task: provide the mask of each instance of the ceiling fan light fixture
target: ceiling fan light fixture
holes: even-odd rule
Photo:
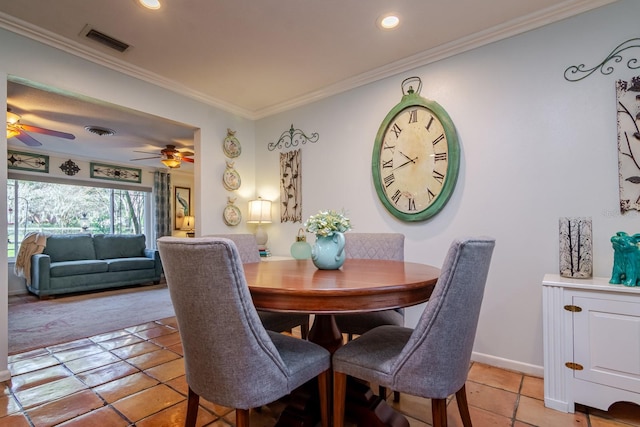
[[[180,158],[178,158],[174,156],[168,156],[165,158],[161,159],[161,162],[166,166],[170,168],[179,168],[181,163]]]
[[[19,115],[9,111],[7,111],[7,124],[10,125],[15,125],[20,120],[20,116]]]
[[[20,130],[18,126],[18,123],[20,119],[20,116],[7,110],[7,125],[6,129],[7,139],[12,138],[20,134]]]
[[[6,138],[8,139],[19,135],[20,133],[20,131],[16,128],[13,126],[8,124],[7,127],[7,134]]]

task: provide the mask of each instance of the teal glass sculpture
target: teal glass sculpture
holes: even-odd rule
[[[611,239],[612,244],[614,251],[614,262],[612,274],[609,284],[622,284],[626,286],[640,286],[640,232],[630,236],[625,232],[617,232]]]

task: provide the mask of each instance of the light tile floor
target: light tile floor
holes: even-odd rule
[[[187,385],[185,379],[181,343],[174,317],[109,333],[11,356],[8,364],[13,377],[2,385],[3,393],[0,397],[0,426],[30,426],[41,427],[58,425],[67,427],[88,426],[111,426],[166,427],[183,425],[186,412]],[[640,426],[640,406],[626,403],[614,404],[608,413],[583,406],[574,414],[567,414],[545,408],[543,402],[543,379],[537,378],[473,362],[470,369],[466,388],[474,427],[493,426],[565,426],[610,427]],[[429,400],[402,394],[400,404],[388,403],[408,417],[411,427],[431,426],[431,410]],[[233,425],[235,417],[233,410],[202,400],[197,426],[226,427]],[[276,403],[251,413],[251,426],[266,427],[273,426],[282,408],[282,403]],[[448,404],[449,426],[457,427],[462,425],[454,397]]]

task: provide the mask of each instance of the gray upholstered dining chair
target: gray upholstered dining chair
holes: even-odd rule
[[[249,410],[277,400],[313,378],[318,377],[322,423],[323,427],[329,426],[328,406],[330,355],[328,351],[314,343],[264,329],[251,298],[237,247],[231,240],[218,238],[186,238],[162,237],[157,241],[183,347],[188,394],[187,414],[185,426],[195,426],[200,396],[211,402],[236,409],[236,427],[249,426]]]
[[[344,422],[346,379],[348,375],[389,387],[400,392],[432,399],[433,427],[447,426],[446,401],[448,396],[455,393],[464,427],[471,427],[465,387],[481,304],[495,241],[491,238],[469,238],[454,241],[448,252],[432,295],[415,329],[393,326],[381,326],[366,333],[337,350],[333,356],[334,382],[334,427],[342,427]]]
[[[258,309],[258,314],[263,324],[267,330],[278,332],[290,331],[295,327],[300,326],[302,339],[307,339],[310,324],[309,315],[300,313],[289,313],[269,312]],[[216,234],[206,236],[208,237],[215,237],[226,238],[234,241],[239,252],[242,263],[262,262],[254,234],[244,233],[238,233],[236,234]]]
[[[405,236],[400,233],[345,233],[345,258],[393,260],[404,261],[404,244]],[[348,335],[350,341],[354,335],[360,335],[378,326],[387,325],[404,326],[404,309],[398,308],[396,309],[354,314],[341,314],[335,315],[336,322],[340,330]],[[385,387],[379,386],[379,395],[386,399],[387,392]],[[394,392],[394,401],[399,401],[400,396],[398,392]]]

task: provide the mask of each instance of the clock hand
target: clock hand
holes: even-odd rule
[[[402,152],[400,151],[398,151],[399,153],[407,159],[411,161],[413,163],[415,163],[415,161],[418,157],[416,155],[416,158],[412,159]]]
[[[417,155],[414,159],[408,158],[410,157],[404,156],[407,157],[408,161],[400,165],[399,165],[393,169],[394,171],[404,166],[405,166],[410,163],[414,163],[416,162],[414,161],[418,159]]]

